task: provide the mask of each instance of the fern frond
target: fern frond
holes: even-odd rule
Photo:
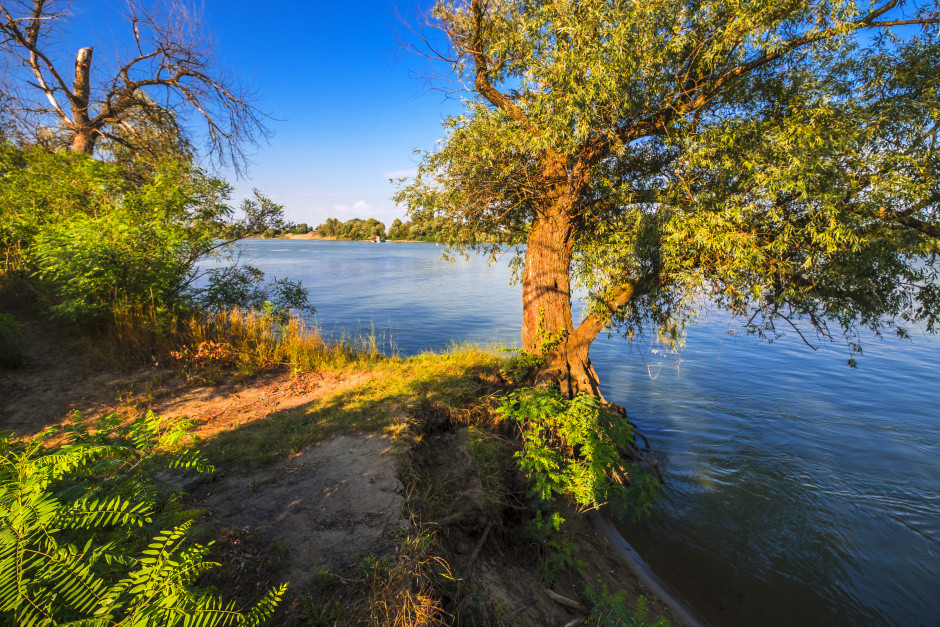
[[[191,521],[188,521],[168,531],[161,531],[160,535],[156,536],[143,552],[144,556],[150,556],[141,559],[141,564],[154,564],[169,557],[172,552],[172,546],[180,540],[191,525]]]
[[[241,622],[239,623],[240,627],[256,627],[272,616],[277,606],[280,602],[286,592],[288,587],[288,583],[284,583],[278,587],[270,589],[266,595],[248,612],[244,616]]]
[[[0,432],[0,625],[99,627],[123,625],[253,625],[271,614],[285,587],[272,591],[245,616],[230,602],[225,602],[194,586],[197,577],[217,564],[205,561],[209,548],[203,545],[184,543],[192,521],[171,495],[161,502],[162,521],[188,519],[156,535],[139,556],[131,554],[139,541],[130,530],[152,522],[157,503],[155,479],[150,475],[167,456],[165,466],[211,470],[198,452],[166,452],[157,457],[155,450],[160,441],[176,447],[188,431],[186,422],[171,422],[164,428],[159,417],[154,414],[126,425],[115,415],[97,422],[108,430],[91,433],[78,414],[67,429],[70,443],[54,451],[45,449],[41,441],[17,442]]]
[[[116,497],[107,501],[91,500],[83,499],[62,510],[59,514],[58,522],[64,528],[78,529],[85,528],[95,528],[113,525],[135,526],[140,527],[153,521],[150,515],[154,508],[148,503],[144,502],[135,503],[129,500]]]
[[[201,451],[195,450],[177,454],[167,465],[169,468],[182,469],[193,469],[200,473],[206,474],[214,472],[214,466],[205,461],[204,457]]]
[[[206,597],[199,600],[196,605],[184,619],[182,623],[182,627],[213,627],[239,624],[243,617],[236,609],[235,601],[226,602],[212,597]]]

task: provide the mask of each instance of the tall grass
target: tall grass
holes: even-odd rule
[[[237,309],[210,313],[198,312],[179,314],[158,310],[157,308],[120,308],[105,333],[105,341],[101,347],[112,362],[135,362],[143,358],[173,365],[185,372],[197,376],[218,374],[222,371],[233,371],[240,376],[251,376],[269,368],[286,366],[296,371],[367,367],[372,366],[384,359],[374,337],[344,338],[334,341],[325,341],[317,328],[295,315],[284,317],[261,311]]]

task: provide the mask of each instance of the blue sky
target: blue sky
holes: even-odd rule
[[[245,78],[254,81],[263,97],[262,108],[281,120],[270,123],[275,134],[269,146],[257,150],[247,180],[235,182],[240,196],[255,186],[285,206],[287,218],[314,226],[327,218],[375,217],[387,223],[405,212],[391,201],[390,177],[415,170],[414,148],[431,149],[442,134],[441,119],[456,110],[457,102],[440,90],[431,90],[415,72],[426,68],[426,60],[404,53],[395,38],[408,32],[401,19],[416,20],[417,3],[391,3],[386,0],[351,2],[285,2],[268,4],[238,0],[206,3],[205,20],[216,34],[220,56]]]
[[[256,187],[284,206],[287,219],[315,226],[327,218],[377,217],[388,225],[396,217],[404,217],[404,208],[396,207],[390,198],[394,190],[387,179],[414,171],[418,160],[413,149],[430,150],[442,135],[441,119],[457,111],[459,95],[431,88],[425,82],[429,62],[404,52],[395,36],[408,35],[403,19],[415,24],[419,3],[414,1],[294,2],[265,3],[243,0],[205,0],[203,19],[215,38],[218,54],[223,63],[257,88],[260,108],[274,117],[269,126],[275,133],[269,144],[255,149],[247,176],[238,181],[232,172],[220,172],[237,188],[232,200],[236,203]],[[75,0],[71,9],[79,14],[68,39],[76,45],[96,45],[96,59],[110,54],[128,26],[119,19],[125,5],[121,0]]]

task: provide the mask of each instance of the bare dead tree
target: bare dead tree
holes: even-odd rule
[[[14,103],[21,129],[38,131],[52,119],[62,131],[65,143],[74,151],[93,155],[97,142],[105,137],[121,143],[133,141],[134,133],[114,133],[134,119],[160,120],[167,110],[180,119],[201,118],[204,123],[208,154],[218,164],[232,165],[239,172],[246,162],[245,148],[271,136],[264,123],[269,117],[257,108],[254,91],[222,66],[214,54],[212,41],[202,23],[199,12],[183,0],[170,0],[148,7],[135,0],[129,0],[126,18],[130,34],[126,49],[118,51],[117,61],[110,67],[93,72],[94,47],[80,47],[68,72],[56,53],[56,32],[66,27],[70,16],[69,5],[53,0],[0,0],[0,51],[6,58],[6,92],[15,94]]]

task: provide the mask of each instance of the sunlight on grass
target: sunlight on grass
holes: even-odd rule
[[[482,386],[480,375],[496,373],[503,358],[477,347],[457,347],[440,354],[428,353],[405,359],[388,358],[375,364],[367,381],[351,389],[342,390],[305,406],[273,414],[266,418],[216,435],[205,441],[205,453],[213,463],[221,465],[229,463],[251,468],[261,467],[277,459],[295,454],[329,437],[356,432],[381,432],[395,435],[407,418],[409,408],[424,399],[458,409],[478,401]]]
[[[100,343],[95,348],[104,363],[132,363],[144,357],[166,361],[189,377],[211,381],[224,373],[235,372],[240,378],[248,378],[268,368],[287,366],[296,371],[312,371],[326,368],[352,370],[369,369],[386,358],[379,352],[374,336],[345,337],[335,341],[324,340],[318,329],[295,315],[283,319],[261,311],[236,309],[211,313],[195,312],[183,314],[138,307],[118,310]]]

